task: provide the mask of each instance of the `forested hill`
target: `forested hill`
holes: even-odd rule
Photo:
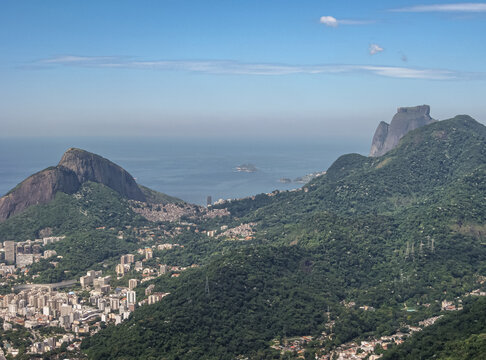
[[[159,304],[136,311],[131,319],[119,327],[111,327],[86,341],[83,346],[92,358],[161,358],[174,359],[219,358],[280,358],[270,347],[270,340],[296,335],[312,335],[319,340],[319,354],[340,344],[353,340],[392,334],[405,324],[417,325],[418,321],[440,313],[440,301],[455,299],[480,286],[478,279],[486,275],[485,219],[486,215],[486,128],[466,115],[435,123],[411,132],[402,139],[398,147],[381,157],[369,158],[355,154],[342,156],[329,169],[327,174],[306,185],[302,191],[280,193],[275,196],[261,195],[229,204],[235,222],[258,222],[255,240],[246,243],[246,249],[226,252],[203,266],[175,279],[156,280],[158,290],[172,293]],[[210,296],[203,290],[207,275]],[[359,310],[371,306],[373,311]],[[330,320],[334,325],[329,335]]]
[[[259,248],[239,251],[217,259],[203,269],[184,273],[177,279],[160,278],[156,283],[157,290],[172,292],[163,301],[152,306],[146,306],[135,312],[131,319],[119,326],[111,326],[99,334],[86,340],[83,345],[91,359],[234,359],[239,355],[248,355],[252,358],[279,357],[277,352],[269,348],[268,343],[277,335],[295,335],[325,330],[327,318],[324,312],[328,305],[337,304],[337,287],[329,282],[323,269],[312,271],[311,254],[298,248]]]
[[[356,154],[343,155],[334,162],[328,170],[326,175],[320,176],[304,186],[303,190],[295,192],[283,192],[275,196],[261,195],[224,205],[236,216],[256,220],[270,221],[273,217],[285,222],[294,220],[313,212],[325,210],[335,213],[350,215],[373,213],[388,214],[431,203],[443,197],[445,191],[449,196],[469,176],[482,176],[486,165],[486,127],[468,116],[462,115],[449,120],[436,122],[412,131],[402,138],[397,148],[380,157],[367,157]]]

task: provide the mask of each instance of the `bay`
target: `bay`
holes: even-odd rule
[[[215,201],[219,199],[240,198],[274,190],[288,190],[303,186],[295,182],[284,184],[278,180],[282,178],[294,179],[313,172],[324,171],[341,155],[352,152],[367,154],[369,149],[369,139],[329,138],[321,139],[283,138],[151,138],[100,137],[11,138],[0,138],[0,195],[4,194],[28,176],[49,166],[56,165],[64,152],[71,147],[81,148],[100,155],[116,163],[126,169],[141,184],[192,203],[204,205],[208,195]],[[235,167],[247,163],[254,164],[259,171],[252,173],[237,172]]]

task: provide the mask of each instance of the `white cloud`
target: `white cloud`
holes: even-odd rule
[[[442,4],[424,5],[420,5],[402,8],[394,9],[390,11],[397,12],[486,12],[486,3],[455,3],[453,4]]]
[[[337,27],[338,25],[338,23],[337,19],[331,16],[322,16],[320,19],[320,23],[324,24],[327,26],[333,27]]]
[[[339,20],[332,16],[322,16],[320,19],[320,23],[330,27],[336,27],[339,25],[362,25],[371,24],[375,22],[371,20],[359,20],[341,19]]]
[[[385,50],[377,44],[370,44],[369,49],[369,51],[370,55],[374,55],[379,53]]]
[[[442,80],[485,79],[486,75],[482,73],[476,74],[440,69],[422,69],[405,67],[387,66],[361,65],[339,64],[305,65],[290,65],[266,63],[246,63],[234,61],[214,60],[201,61],[197,60],[185,60],[137,61],[124,57],[100,57],[78,56],[62,56],[43,60],[38,63],[36,68],[43,67],[63,66],[92,68],[131,69],[169,71],[182,71],[212,74],[233,75],[276,76],[298,74],[332,74],[363,73],[393,78],[412,79]]]

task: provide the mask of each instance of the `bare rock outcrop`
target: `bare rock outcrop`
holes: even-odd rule
[[[370,154],[373,157],[382,156],[397,146],[401,138],[407,134],[408,132],[436,121],[430,117],[430,106],[426,105],[411,107],[404,107],[398,108],[397,114],[393,118],[389,125],[385,122],[380,122],[375,132],[372,143]]]
[[[52,200],[57,192],[60,191],[69,194],[76,192],[80,186],[79,181],[75,173],[70,170],[63,167],[51,167],[30,176],[7,194],[0,198],[0,221],[4,221],[11,216],[21,212],[33,205],[44,204]]]
[[[145,201],[145,196],[140,189],[131,175],[124,169],[107,159],[95,154],[80,149],[70,148],[64,154],[58,166],[72,170],[77,176],[80,183],[89,181],[101,183],[111,188],[127,198],[132,200]]]

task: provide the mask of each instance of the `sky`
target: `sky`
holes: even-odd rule
[[[486,123],[486,3],[449,1],[301,0],[119,0],[115,1],[45,0],[1,0],[0,5],[0,137],[31,136],[213,136],[350,137],[371,138],[378,122],[391,120],[397,107],[430,104],[433,118],[446,119],[458,114],[469,114],[482,123]]]

